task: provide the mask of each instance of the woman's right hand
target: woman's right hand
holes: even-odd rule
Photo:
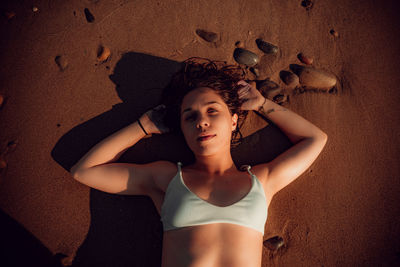
[[[143,126],[143,127],[148,134],[160,134],[167,133],[171,130],[165,125],[164,120],[164,119],[166,112],[166,106],[162,104],[161,104],[143,114],[140,118],[140,121]]]

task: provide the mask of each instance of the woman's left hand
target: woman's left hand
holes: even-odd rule
[[[237,84],[243,87],[238,90],[239,99],[243,99],[244,101],[241,106],[242,111],[243,110],[258,110],[259,107],[265,102],[265,98],[262,95],[255,87],[255,83],[254,81],[252,85],[248,83],[243,80],[242,80],[237,83]]]

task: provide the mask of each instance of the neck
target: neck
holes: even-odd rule
[[[228,171],[237,170],[230,153],[228,153],[223,156],[218,154],[219,155],[210,155],[208,156],[196,155],[196,160],[192,167],[196,169],[201,170],[210,174],[221,175]]]

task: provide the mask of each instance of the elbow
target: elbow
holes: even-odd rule
[[[322,147],[325,147],[326,144],[328,139],[328,135],[326,133],[322,132],[321,135],[320,135],[317,137],[315,139],[322,144]]]
[[[70,172],[71,176],[75,179],[78,179],[78,173],[77,166],[75,165],[71,167]]]

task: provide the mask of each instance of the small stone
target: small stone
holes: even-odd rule
[[[263,51],[264,53],[269,54],[273,54],[277,53],[278,49],[278,47],[270,43],[266,42],[261,39],[256,39],[256,43],[259,49]]]
[[[9,20],[16,16],[16,13],[12,11],[8,11],[4,13],[6,14],[5,15],[8,20]]]
[[[250,70],[256,77],[259,77],[260,75],[258,68],[255,68],[251,67]]]
[[[307,65],[311,65],[313,63],[313,59],[307,56],[302,53],[299,53],[297,56],[299,60],[303,63]]]
[[[266,80],[257,81],[257,87],[261,94],[265,97],[271,100],[273,100],[275,96],[281,93],[281,89],[278,84],[268,79],[264,79]]]
[[[15,151],[17,146],[18,142],[17,140],[13,140],[9,142],[8,143],[6,148],[6,152],[4,153],[11,153]]]
[[[337,82],[336,77],[332,74],[322,70],[316,69],[312,67],[308,66],[303,66],[295,64],[291,64],[289,67],[299,78],[299,83],[303,86],[307,88],[314,89],[319,89],[328,90],[335,86]]]
[[[236,47],[240,48],[244,48],[244,43],[240,41],[237,41],[235,44]]]
[[[196,32],[196,34],[206,41],[209,42],[216,42],[218,38],[218,35],[216,33],[207,31],[201,29],[197,29]]]
[[[293,73],[288,71],[284,71],[284,70],[279,73],[279,74],[282,81],[291,89],[292,89],[296,88],[299,84],[299,77]]]
[[[107,47],[101,45],[98,47],[97,54],[97,59],[99,62],[103,62],[107,61],[107,60],[109,57],[111,53],[110,49]]]
[[[301,3],[302,6],[305,7],[305,8],[308,12],[313,6],[313,1],[311,0],[303,0]]]
[[[339,37],[339,33],[333,29],[331,29],[330,32],[330,34],[336,38]]]
[[[88,22],[90,23],[94,22],[95,19],[93,15],[89,10],[90,9],[86,8],[84,10],[85,16]]]
[[[282,247],[284,245],[284,241],[282,237],[278,236],[274,236],[274,237],[268,239],[263,242],[263,245],[267,248],[271,250],[275,251]]]
[[[33,12],[37,12],[39,9],[35,6],[33,6],[32,9]]]
[[[236,48],[234,51],[234,58],[239,64],[243,64],[248,66],[251,67],[256,65],[259,61],[259,57],[254,53],[250,51],[246,50],[242,48]]]
[[[0,155],[0,173],[7,167],[7,163],[3,157],[4,156]]]
[[[279,104],[281,104],[287,101],[288,97],[286,94],[280,94],[276,95],[274,98],[273,96],[273,101]]]
[[[64,71],[68,66],[68,62],[66,58],[63,56],[59,55],[55,57],[55,61],[58,66],[60,70],[60,71]]]

